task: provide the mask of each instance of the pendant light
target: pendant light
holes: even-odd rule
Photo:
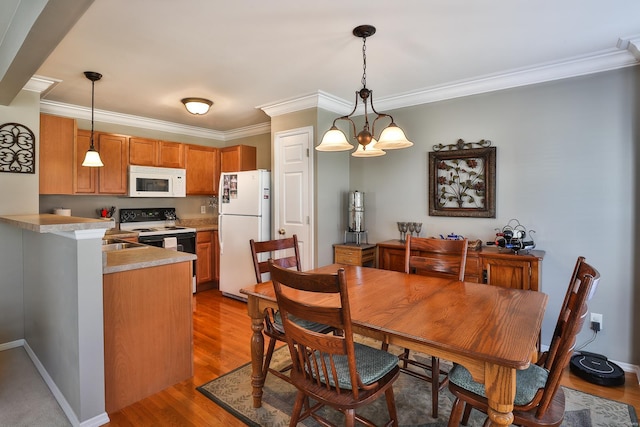
[[[91,126],[90,147],[86,154],[85,158],[81,166],[90,167],[100,167],[104,166],[104,165],[100,158],[99,153],[95,150],[94,143],[94,91],[95,81],[100,80],[102,76],[100,73],[89,71],[85,71],[84,73],[87,78],[92,82],[92,90],[91,113]]]
[[[395,123],[391,115],[377,112],[373,105],[373,91],[366,88],[366,39],[376,33],[376,28],[370,25],[362,25],[353,29],[353,35],[363,39],[362,55],[363,59],[363,73],[361,81],[363,86],[356,94],[355,106],[350,114],[336,118],[333,122],[332,126],[324,135],[320,144],[314,148],[319,151],[346,151],[354,148],[348,141],[346,136],[336,125],[337,120],[344,120],[349,122],[358,144],[357,150],[351,155],[357,157],[371,157],[385,154],[383,150],[406,148],[414,144],[406,138],[403,131]],[[358,98],[364,105],[364,117],[365,123],[362,131],[356,134],[356,128],[351,116],[355,113],[358,106]],[[391,122],[382,132],[377,142],[374,138],[375,125],[378,120],[385,117],[389,118]],[[368,103],[372,111],[377,115],[370,128],[368,118]],[[372,151],[371,155],[366,151]]]

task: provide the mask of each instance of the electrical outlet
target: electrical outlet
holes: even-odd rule
[[[201,215],[202,214],[206,214],[206,206],[204,205],[203,204],[200,208]]]
[[[603,315],[598,313],[591,313],[590,318],[591,323],[598,323],[599,325],[599,331],[602,331],[603,329]]]

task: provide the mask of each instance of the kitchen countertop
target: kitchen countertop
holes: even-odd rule
[[[103,252],[103,274],[108,274],[131,270],[151,267],[182,262],[191,261],[197,259],[196,255],[188,253],[146,245],[142,245],[142,247],[123,249]]]
[[[57,215],[53,214],[29,214],[27,215],[14,215],[0,216],[0,221],[19,228],[41,233],[66,232],[70,231],[111,228],[112,224],[110,220]]]

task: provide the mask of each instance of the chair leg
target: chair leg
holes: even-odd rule
[[[296,427],[300,418],[301,410],[302,412],[303,404],[307,398],[305,394],[298,390],[292,413],[289,426],[292,427]]]
[[[344,411],[345,419],[345,426],[348,427],[355,427],[355,423],[356,419],[355,415],[355,409],[348,409]]]
[[[269,337],[269,342],[267,350],[265,357],[263,368],[263,378],[266,378],[275,347],[276,341],[273,337]]]
[[[437,419],[438,415],[438,404],[439,386],[440,388],[439,379],[439,358],[431,356],[431,376],[432,398],[432,417]]]
[[[468,423],[472,407],[471,405],[465,404],[464,412],[462,420],[462,424],[466,426]]]
[[[457,397],[452,407],[448,423],[448,427],[459,427],[462,414],[465,404]]]
[[[389,415],[392,422],[391,426],[398,427],[399,425],[396,408],[395,401],[394,393],[392,387],[390,387],[386,390],[385,394]]]

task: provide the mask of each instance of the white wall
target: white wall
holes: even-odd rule
[[[351,160],[350,188],[366,192],[365,211],[369,240],[375,242],[399,237],[396,221],[419,221],[424,223],[422,236],[436,235],[454,232],[473,239],[494,240],[494,228],[506,225],[511,218],[516,218],[529,229],[534,229],[537,248],[547,252],[543,262],[542,291],[550,296],[543,326],[543,343],[548,345],[576,258],[581,254],[600,271],[602,278],[598,292],[590,304],[590,310],[604,315],[603,330],[586,350],[602,353],[617,361],[640,364],[640,355],[632,352],[640,333],[634,330],[634,293],[633,260],[637,258],[634,241],[637,163],[634,158],[639,139],[633,125],[638,118],[637,91],[640,69],[636,67],[605,73],[402,109],[393,112],[394,118],[416,145],[408,149],[391,151],[383,157]],[[469,142],[489,138],[497,149],[497,214],[495,219],[428,217],[427,193],[428,153],[436,143],[453,144],[459,137]],[[587,325],[578,339],[578,345],[592,336]]]

